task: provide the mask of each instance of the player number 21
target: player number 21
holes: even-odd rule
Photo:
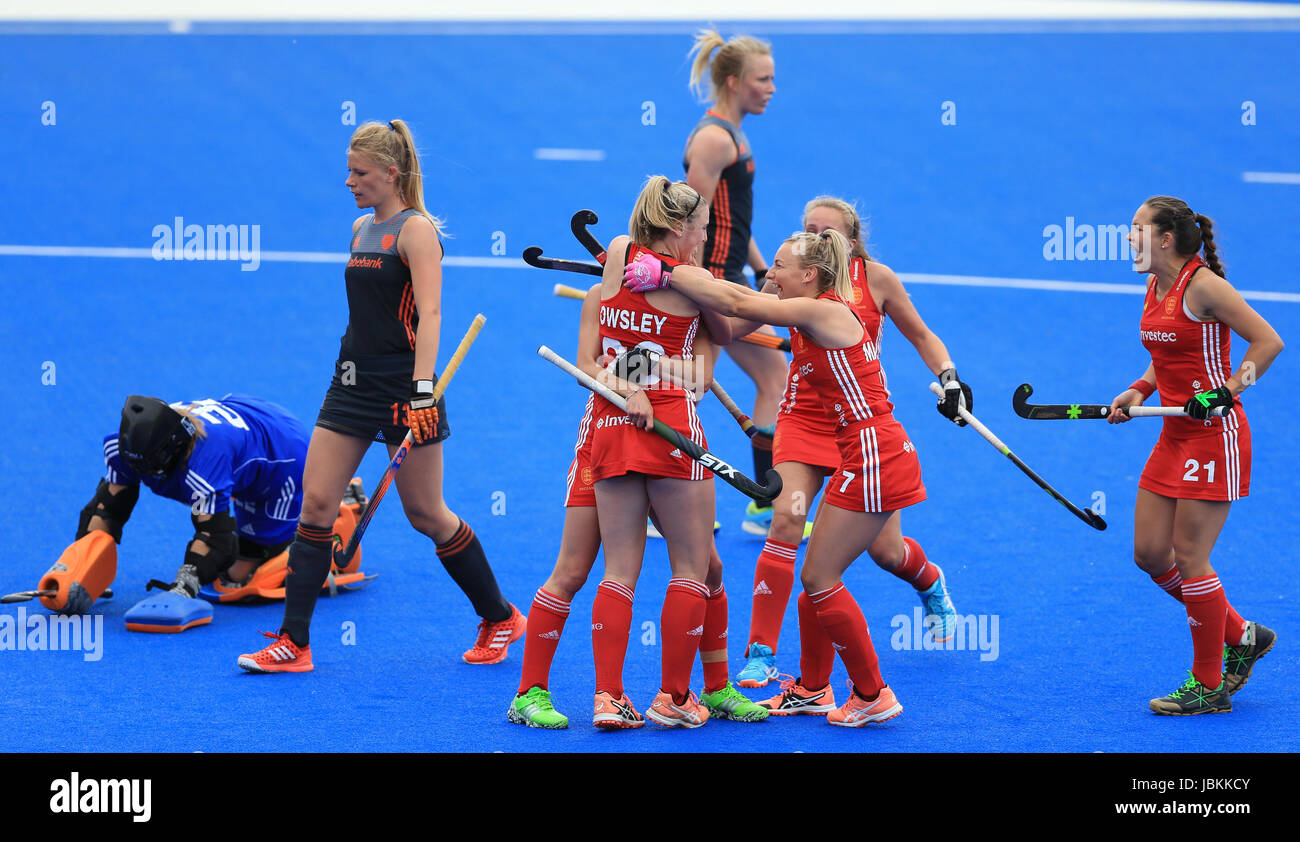
[[[1187,470],[1183,477],[1184,481],[1196,482],[1200,480],[1197,474],[1202,466],[1195,459],[1189,459],[1184,463]],[[1206,481],[1211,484],[1214,482],[1215,469],[1216,461],[1212,461],[1203,465],[1206,472]]]

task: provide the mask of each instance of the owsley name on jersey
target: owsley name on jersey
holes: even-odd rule
[[[1163,342],[1177,342],[1176,332],[1154,331],[1140,330],[1140,337],[1141,341]]]
[[[600,310],[600,325],[608,327],[634,331],[640,333],[647,333],[660,334],[667,317],[659,316],[649,313],[640,313],[627,309],[602,306]]]

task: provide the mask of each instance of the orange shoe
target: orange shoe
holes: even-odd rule
[[[701,704],[693,693],[689,693],[685,701],[680,705],[674,702],[670,694],[661,690],[645,715],[665,727],[675,727],[696,728],[706,723],[710,716],[708,708]]]
[[[780,687],[782,692],[767,700],[758,703],[759,706],[770,710],[773,715],[820,714],[828,714],[836,710],[836,706],[832,689],[829,685],[818,690],[810,690],[802,686],[800,680],[786,674],[781,682]]]
[[[523,636],[526,630],[526,617],[512,604],[510,618],[494,624],[484,620],[479,624],[479,633],[475,646],[463,654],[463,661],[469,664],[496,664],[506,659],[508,645]]]
[[[827,715],[828,722],[833,725],[849,727],[859,727],[872,722],[882,722],[898,716],[903,709],[890,688],[885,685],[873,700],[864,700],[855,690],[851,690],[850,697],[846,703]]]
[[[299,647],[291,640],[288,634],[278,634],[262,632],[264,636],[275,641],[256,653],[240,655],[237,665],[248,671],[258,673],[287,672],[305,672],[314,670],[309,646]]]
[[[616,700],[610,693],[601,691],[595,694],[593,724],[596,728],[609,729],[630,729],[644,727],[644,718],[634,708],[626,693]]]

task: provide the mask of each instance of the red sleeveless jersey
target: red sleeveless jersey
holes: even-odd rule
[[[694,480],[711,479],[711,474],[697,462],[658,435],[630,426],[626,413],[602,397],[596,395],[593,406],[595,430],[592,441],[591,474],[594,482],[629,473],[640,473],[652,477],[671,477]],[[620,287],[616,295],[601,302],[599,313],[601,347],[614,355],[639,346],[661,355],[692,359],[694,341],[699,325],[699,315],[684,316],[665,313],[648,303],[645,295]],[[707,450],[707,443],[696,411],[694,394],[676,386],[670,386],[653,377],[646,384],[645,395],[651,402],[656,418]],[[634,244],[629,247],[627,258],[634,259],[639,253],[654,252]],[[670,266],[679,262],[656,254]]]
[[[796,328],[790,327],[793,358],[791,366],[791,382],[798,376],[801,387],[816,393],[824,414],[838,436],[872,425],[880,418],[892,415],[893,405],[889,402],[875,340],[865,324],[863,338],[859,343],[843,348],[826,349],[811,342]],[[847,302],[830,292],[825,292],[817,299],[828,298],[849,306]],[[859,322],[864,322],[857,310],[853,311]],[[867,291],[863,301],[872,301]],[[797,400],[804,400],[807,396],[797,396]],[[880,321],[877,313],[877,332]]]
[[[786,388],[779,408],[778,421],[784,416],[797,419],[807,428],[807,432],[833,435],[835,427],[830,418],[823,413],[815,388],[799,375],[797,366],[792,363],[788,373]],[[864,338],[874,347],[874,355],[878,358],[883,337],[885,315],[878,309],[869,289],[866,262],[863,258],[856,256],[851,259],[850,276],[854,306],[865,331]],[[885,374],[881,369],[881,383],[885,383]],[[791,328],[792,344],[793,349],[795,331]]]
[[[699,325],[699,315],[684,316],[665,313],[649,304],[644,293],[635,293],[621,286],[615,296],[600,303],[599,316],[601,346],[604,352],[616,354],[635,348],[645,348],[659,355],[679,357],[688,360],[693,357],[693,344]],[[625,264],[641,254],[652,254],[671,268],[681,263],[633,243],[628,248]],[[652,390],[672,394],[683,394],[684,390],[679,387],[662,387],[655,375],[645,385],[657,387]]]
[[[1218,321],[1200,321],[1185,307],[1186,286],[1198,268],[1206,265],[1198,254],[1183,267],[1174,285],[1162,299],[1156,300],[1156,280],[1154,274],[1149,280],[1140,323],[1140,338],[1144,347],[1150,352],[1162,405],[1182,407],[1196,393],[1224,386],[1233,372],[1231,361],[1230,330]],[[1205,427],[1223,428],[1225,424],[1235,429],[1244,419],[1240,398],[1236,398],[1232,414],[1206,422],[1183,417],[1165,418],[1165,429],[1171,432],[1203,432]]]

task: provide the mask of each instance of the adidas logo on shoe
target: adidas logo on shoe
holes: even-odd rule
[[[554,629],[548,632],[539,634],[538,637],[542,639],[547,639],[558,640],[561,636],[557,629]]]
[[[772,595],[772,591],[764,580],[761,580],[755,587],[752,595]]]
[[[703,624],[694,629],[687,632],[688,636],[703,636]]]

